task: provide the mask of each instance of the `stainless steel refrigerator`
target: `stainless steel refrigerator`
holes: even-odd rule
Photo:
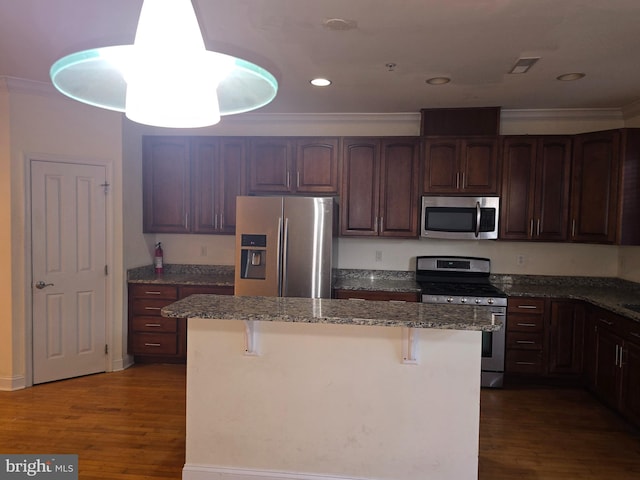
[[[335,200],[330,197],[258,197],[238,196],[236,207],[235,294],[243,296],[276,296],[322,298],[331,298],[332,267],[335,250],[333,230],[335,210]]]

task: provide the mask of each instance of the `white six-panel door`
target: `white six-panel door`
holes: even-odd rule
[[[33,160],[31,164],[31,192],[33,308],[33,384],[105,371],[106,359],[105,335],[106,331],[106,210],[105,189],[106,169],[102,166],[52,162]]]

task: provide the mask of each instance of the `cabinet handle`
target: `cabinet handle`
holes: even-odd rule
[[[536,363],[534,362],[529,362],[517,361],[516,364],[519,365],[536,365]]]
[[[614,324],[614,322],[610,321],[608,321],[602,318],[598,318],[598,321],[607,325],[608,326],[613,326]]]
[[[188,213],[185,213],[185,227],[188,231],[189,225],[189,217]]]
[[[459,189],[460,187],[460,172],[457,172],[456,175],[456,189]]]
[[[299,188],[300,186],[300,172],[298,171],[296,175],[297,179],[296,177],[296,188]]]
[[[533,327],[538,326],[534,323],[518,323],[515,325],[519,326],[526,327]]]
[[[290,188],[290,173],[288,170],[287,173],[286,184],[287,188]]]
[[[143,293],[150,295],[161,295],[161,292],[157,291],[146,291]]]
[[[615,348],[615,366],[619,366],[618,360],[619,354],[619,345],[616,345]]]
[[[530,223],[530,236],[533,237],[534,233],[534,220],[535,219],[531,218]]]
[[[536,236],[540,236],[540,231],[541,219],[539,218],[537,219]]]
[[[162,325],[158,323],[146,323],[145,326],[148,327],[161,327]]]
[[[575,217],[573,220],[572,218],[572,232],[571,236],[574,237],[575,237],[576,223]]]
[[[622,346],[620,346],[619,349],[619,368],[622,368],[623,366],[623,354],[624,350]]]
[[[517,308],[522,309],[537,309],[538,307],[534,305],[518,305]]]
[[[461,179],[461,187],[464,188],[465,186],[465,175],[463,171],[460,175]]]
[[[161,347],[161,344],[159,343],[145,343],[144,345],[148,347]]]
[[[145,307],[145,310],[150,310],[157,311],[161,310],[161,307]]]
[[[383,232],[384,230],[384,217],[380,217],[380,232]]]
[[[535,341],[519,340],[515,342],[518,344],[533,344],[537,343]]]
[[[224,213],[220,213],[219,216],[220,214],[220,229],[223,229],[224,227]]]

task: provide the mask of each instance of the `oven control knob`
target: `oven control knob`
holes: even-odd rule
[[[475,301],[476,304],[481,304],[482,302],[483,301],[479,298],[476,298]]]
[[[453,298],[451,297],[449,297],[445,300],[449,303],[452,303],[453,302]]]
[[[460,302],[464,304],[465,303],[467,303],[467,298],[464,297],[460,299]]]
[[[487,301],[488,304],[490,305],[494,304],[494,300],[493,298],[489,298]]]

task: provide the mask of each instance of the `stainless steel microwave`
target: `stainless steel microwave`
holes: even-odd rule
[[[421,237],[426,238],[449,239],[498,239],[499,201],[499,196],[487,196],[483,197],[471,196],[423,196],[421,211]]]

